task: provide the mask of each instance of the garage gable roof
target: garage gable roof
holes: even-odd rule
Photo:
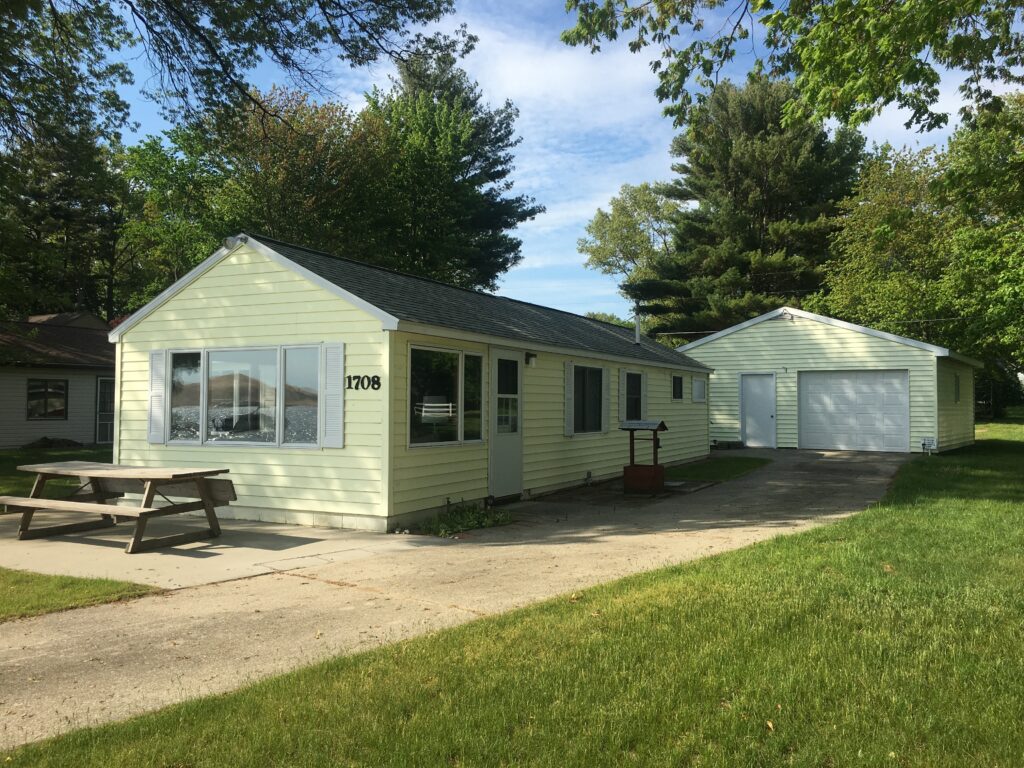
[[[560,310],[474,290],[467,289],[274,240],[266,237],[242,234],[225,242],[224,247],[111,332],[113,341],[178,292],[236,249],[245,244],[321,287],[341,297],[380,319],[385,329],[400,329],[403,323],[450,329],[531,344],[570,349],[583,355],[625,359],[666,367],[705,371],[709,368],[645,336],[636,342],[633,330]]]
[[[984,367],[981,362],[946,348],[833,318],[790,307],[782,307],[746,321],[735,325],[690,343],[681,348],[681,352],[689,352],[701,346],[763,322],[780,318],[795,317],[809,320],[905,345],[911,347],[928,351],[938,357],[947,357],[978,368]]]

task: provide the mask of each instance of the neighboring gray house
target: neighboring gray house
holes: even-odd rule
[[[86,444],[112,444],[114,424],[114,375],[115,347],[107,339],[109,328],[105,322],[90,314],[78,312],[31,316],[24,322],[0,322],[0,448],[18,447],[42,438],[67,439]]]

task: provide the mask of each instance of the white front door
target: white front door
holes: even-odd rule
[[[522,407],[522,382],[523,352],[492,349],[491,356],[490,382],[489,457],[489,493],[497,498],[519,495],[523,490]]]
[[[765,447],[774,448],[776,444],[776,405],[775,378],[773,374],[740,374],[740,383],[741,438],[747,447]]]

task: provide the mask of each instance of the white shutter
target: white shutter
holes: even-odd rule
[[[340,343],[324,344],[324,360],[322,393],[323,423],[323,448],[344,448],[344,344]]]
[[[647,420],[648,416],[648,372],[641,372],[641,419]]]
[[[148,444],[163,444],[165,440],[165,418],[166,354],[164,350],[150,351],[148,437]]]
[[[618,417],[620,422],[627,420],[627,370],[620,368],[619,371],[618,394]]]
[[[565,386],[564,431],[564,435],[570,437],[574,435],[574,364],[570,361],[564,362],[565,376]]]
[[[610,417],[610,383],[612,368],[602,368],[602,433],[608,433],[610,429],[611,418]]]

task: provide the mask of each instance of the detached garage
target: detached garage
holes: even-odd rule
[[[783,307],[686,345],[680,352],[711,368],[709,404],[710,436],[713,442],[740,441],[751,447],[763,447],[902,452],[945,451],[974,443],[974,369],[982,367],[979,362],[942,347],[796,309]]]

